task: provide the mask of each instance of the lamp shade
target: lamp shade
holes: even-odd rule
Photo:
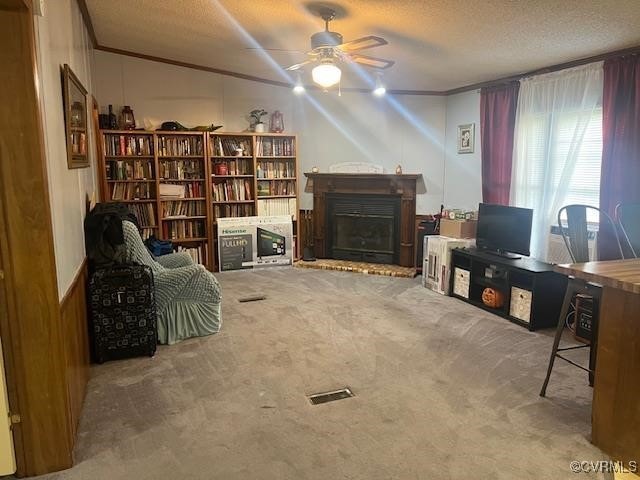
[[[341,71],[332,61],[328,61],[314,67],[312,71],[312,77],[314,82],[323,87],[326,88],[330,87],[340,82],[341,76]]]

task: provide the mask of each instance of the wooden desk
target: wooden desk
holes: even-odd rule
[[[554,268],[559,272],[603,286],[600,311],[596,368],[592,412],[592,442],[615,459],[626,462],[633,461],[640,461],[640,259],[628,260],[595,262],[567,265],[558,265]]]

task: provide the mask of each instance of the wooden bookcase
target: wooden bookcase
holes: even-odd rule
[[[207,148],[207,137],[201,132],[155,132],[158,172],[158,204],[160,223],[160,238],[170,240],[176,245],[178,250],[187,250],[197,262],[212,268],[210,249],[211,240],[208,222],[209,217],[208,172],[206,156]],[[173,187],[178,192],[163,192],[166,187]]]
[[[101,201],[119,201],[127,203],[132,211],[140,220],[145,238],[153,234],[159,238],[171,240],[179,250],[186,249],[198,261],[211,270],[217,270],[217,218],[292,214],[294,222],[294,258],[299,258],[298,183],[297,138],[291,135],[279,134],[102,130],[100,174]],[[166,185],[173,185],[174,192],[165,192],[173,188]],[[176,196],[160,195],[170,193]]]
[[[103,130],[102,135],[102,159],[100,167],[101,189],[101,200],[106,201],[120,201],[128,204],[129,208],[138,218],[143,230],[143,238],[154,234],[158,236],[159,221],[157,205],[157,171],[155,139],[153,133],[147,132],[115,131]]]
[[[209,150],[212,205],[211,218],[212,254],[213,260],[217,262],[217,227],[216,222],[218,218],[251,216],[292,215],[294,234],[294,259],[300,257],[299,238],[298,205],[299,189],[298,180],[297,137],[293,135],[266,133],[225,133],[211,132],[209,136]]]

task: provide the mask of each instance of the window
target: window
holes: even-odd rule
[[[575,112],[556,115],[553,130],[549,131],[550,120],[548,115],[530,118],[530,131],[526,154],[528,174],[524,179],[527,185],[513,185],[517,189],[527,189],[532,197],[543,198],[553,192],[563,192],[557,200],[561,206],[572,204],[583,204],[598,207],[599,203],[602,148],[602,108],[597,108],[586,117]],[[568,168],[565,160],[573,155],[571,148],[577,148],[575,164]],[[597,212],[589,210],[589,222],[598,222]],[[579,142],[574,138],[582,129],[583,133]],[[579,121],[586,122],[586,128],[579,128]]]
[[[532,256],[546,260],[550,228],[557,223],[557,214],[561,207],[570,204],[584,204],[597,207],[599,203],[600,177],[602,149],[602,114],[603,71],[602,62],[521,80],[516,119],[511,195],[511,203],[516,206],[534,209],[531,242]],[[589,221],[598,222],[597,215],[588,217]]]

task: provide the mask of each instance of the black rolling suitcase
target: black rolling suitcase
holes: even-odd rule
[[[149,267],[140,265],[119,265],[111,267],[99,269],[92,275],[89,285],[92,331],[91,331],[94,360],[101,364],[107,360],[119,359],[145,355],[154,356],[157,344],[157,320],[152,271]]]

